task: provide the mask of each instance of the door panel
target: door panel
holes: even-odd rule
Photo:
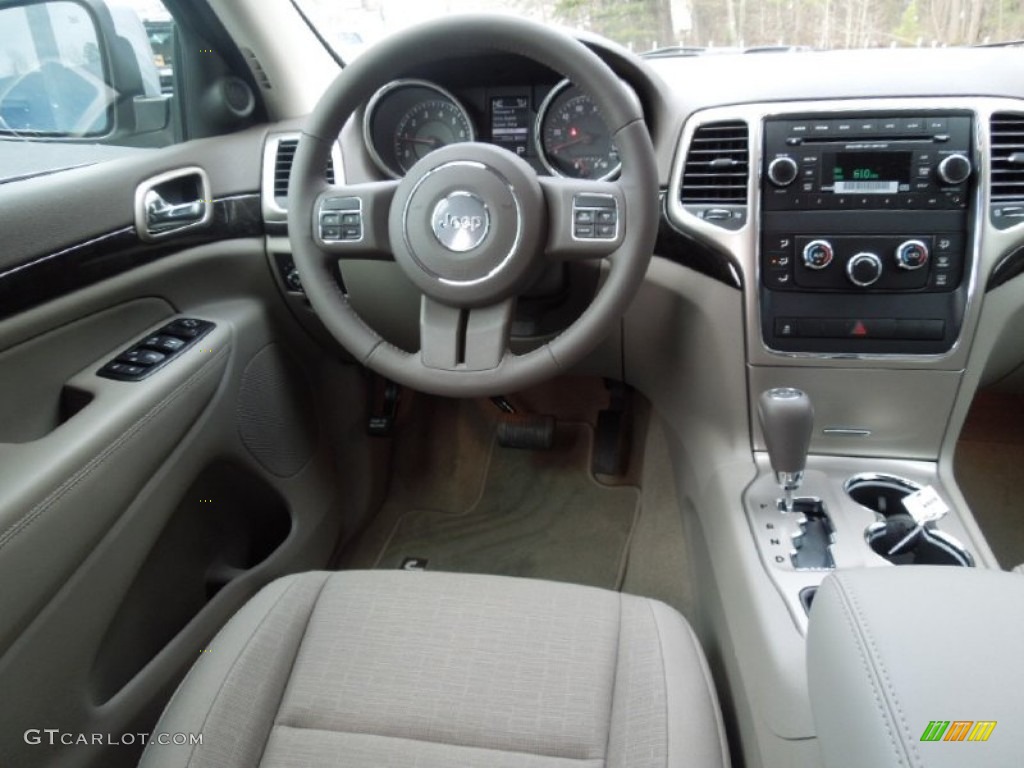
[[[101,378],[95,373],[114,353],[94,362],[65,382],[65,389],[81,393],[90,400],[80,411],[46,435],[28,443],[0,445],[0,581],[25,583],[21,589],[0,591],[0,615],[6,617],[0,635],[0,651],[5,650],[31,614],[63,582],[170,453],[209,402],[224,373],[231,346],[231,328],[220,325],[201,342],[215,351],[207,355],[195,347],[143,382],[124,382]],[[52,358],[61,355],[61,340],[75,334],[74,326],[57,333],[52,346],[42,339],[39,344]]]
[[[325,566],[343,536],[352,535],[374,503],[375,454],[365,433],[366,402],[363,372],[323,353],[296,323],[274,281],[258,215],[215,217],[208,228],[148,245],[131,230],[135,183],[172,167],[198,166],[206,172],[222,211],[258,211],[259,143],[249,133],[165,149],[158,153],[28,182],[17,191],[0,186],[0,229],[11,234],[0,257],[0,299],[13,295],[21,304],[0,303],[0,580],[0,672],[0,765],[134,766],[143,744],[27,744],[25,731],[52,727],[66,733],[126,735],[150,730],[173,688],[219,627],[246,598],[277,575]],[[104,364],[150,332],[183,315],[217,323],[211,335],[142,382],[123,382],[96,376]],[[40,208],[63,199],[67,216],[41,215]],[[16,288],[28,276],[36,293],[28,302]]]

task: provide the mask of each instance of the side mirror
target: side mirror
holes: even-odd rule
[[[95,138],[164,129],[169,119],[169,96],[161,94],[160,80],[143,23],[129,8],[116,10],[125,17],[116,19],[103,0],[0,0],[0,135],[63,138]]]

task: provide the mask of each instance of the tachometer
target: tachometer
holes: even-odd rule
[[[451,93],[428,81],[405,79],[394,81],[380,89],[369,102],[365,111],[363,128],[366,145],[373,160],[382,171],[395,178],[401,177],[420,159],[433,150],[451,143],[475,140],[475,131],[467,111]]]
[[[563,81],[552,90],[542,104],[538,114],[536,131],[540,158],[545,167],[553,174],[575,178],[600,180],[610,178],[618,172],[621,166],[619,155],[609,131],[594,102],[589,96],[568,81]]]
[[[394,137],[394,154],[403,172],[407,172],[417,161],[432,151],[446,145],[473,140],[473,130],[464,109],[452,99],[436,98],[418,104],[404,114],[397,124]]]

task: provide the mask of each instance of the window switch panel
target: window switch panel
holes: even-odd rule
[[[191,318],[180,318],[169,323],[144,339],[103,366],[98,372],[97,376],[123,381],[138,381],[144,379],[169,363],[195,344],[215,328],[215,323]]]
[[[159,364],[167,358],[167,354],[146,349],[139,350],[131,350],[120,355],[116,360],[119,362],[147,367]]]

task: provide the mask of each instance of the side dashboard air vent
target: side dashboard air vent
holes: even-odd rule
[[[264,220],[269,223],[282,223],[287,220],[288,190],[290,176],[299,142],[299,134],[294,133],[272,135],[268,138],[264,147],[261,189],[262,207]],[[344,183],[344,173],[339,146],[334,144],[325,171],[325,179],[331,184]]]
[[[288,188],[291,169],[293,164],[298,145],[298,139],[281,139],[278,145],[274,166],[274,174],[273,191],[275,200],[279,206],[286,209]],[[335,176],[333,159],[328,159],[326,171],[326,178],[329,184],[335,184]]]
[[[706,123],[696,129],[689,146],[682,175],[681,192],[681,202],[685,205],[734,205],[743,206],[747,204],[747,196],[749,172],[749,133],[747,124],[741,120]]]

